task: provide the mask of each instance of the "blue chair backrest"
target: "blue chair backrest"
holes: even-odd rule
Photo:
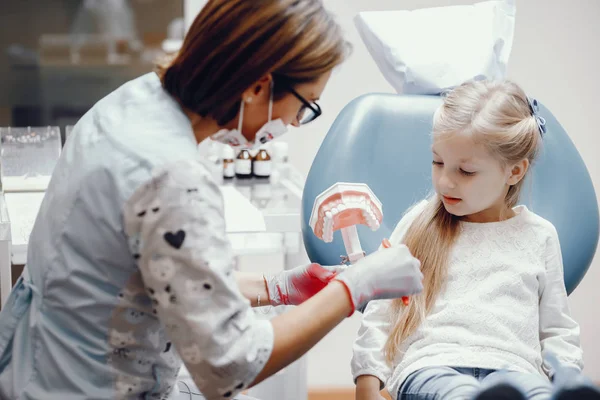
[[[384,219],[380,229],[374,232],[364,226],[359,226],[358,231],[363,249],[369,254],[378,248],[383,238],[388,238],[407,208],[431,192],[431,134],[433,113],[441,103],[441,97],[435,96],[380,94],[368,94],[355,99],[342,110],[323,141],[308,175],[302,198],[302,226],[304,243],[310,260],[325,265],[339,264],[341,255],[346,255],[340,232],[335,232],[333,243],[325,243],[314,235],[309,225],[314,198],[337,181],[367,183],[382,202]],[[540,113],[546,120],[547,132],[544,138],[544,148],[525,185],[521,201],[533,211],[552,222],[558,231],[563,256],[566,288],[570,294],[580,282],[590,265],[597,246],[599,234],[599,217],[598,204],[590,176],[579,154],[563,128],[549,110],[540,103]]]

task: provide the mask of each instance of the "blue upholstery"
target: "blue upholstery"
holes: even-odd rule
[[[333,243],[324,243],[314,235],[308,223],[315,197],[335,182],[359,182],[368,184],[383,204],[384,220],[379,230],[374,232],[364,226],[359,226],[358,231],[363,249],[367,254],[377,249],[382,239],[388,237],[407,208],[427,195],[431,189],[430,173],[431,169],[430,136],[433,113],[442,100],[436,96],[404,96],[392,94],[370,94],[357,98],[345,107],[335,121],[319,149],[308,176],[302,199],[302,229],[306,250],[311,261],[326,265],[340,264],[340,258],[345,252],[340,232],[335,232]],[[540,112],[547,122],[547,133],[544,140],[544,149],[525,186],[521,201],[533,211],[552,222],[558,230],[564,259],[566,288],[570,294],[575,289],[588,269],[596,250],[599,234],[599,217],[598,204],[589,174],[580,156],[565,131],[547,108],[540,104]]]

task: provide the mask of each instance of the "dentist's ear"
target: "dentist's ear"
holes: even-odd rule
[[[270,97],[271,89],[271,84],[273,80],[272,74],[268,73],[255,82],[251,85],[243,92],[242,99],[252,99],[251,102],[255,103],[259,103],[263,101],[268,102]]]
[[[516,164],[514,164],[509,172],[509,175],[507,179],[507,184],[512,186],[518,183],[522,180],[526,173],[530,165],[529,161],[528,159],[524,159]]]

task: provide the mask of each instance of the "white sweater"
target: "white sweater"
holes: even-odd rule
[[[562,361],[579,369],[583,368],[578,325],[571,317],[564,283],[562,259],[557,231],[550,222],[531,212],[523,205],[514,209],[517,215],[506,221],[490,223],[461,223],[461,231],[451,255],[447,284],[424,323],[401,346],[392,369],[386,363],[383,349],[391,328],[388,310],[390,300],[371,301],[364,314],[355,344],[351,367],[354,379],[361,375],[377,376],[395,399],[403,382],[410,373],[428,366],[457,366],[497,369],[505,368],[517,371],[545,374],[550,377],[553,373],[541,355],[551,351]],[[424,200],[406,214],[395,229],[390,240],[394,244],[400,243],[410,224],[426,205]]]

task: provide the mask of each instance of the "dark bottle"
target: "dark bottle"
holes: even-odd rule
[[[262,145],[253,160],[253,175],[258,178],[267,179],[270,177],[272,168],[272,161],[270,156],[265,145]]]
[[[234,162],[235,155],[234,150],[228,145],[223,148],[222,154],[223,174],[223,179],[231,179],[235,177],[235,160]]]
[[[235,174],[236,178],[241,179],[247,179],[252,177],[252,157],[248,149],[242,149],[239,153],[235,161]]]

